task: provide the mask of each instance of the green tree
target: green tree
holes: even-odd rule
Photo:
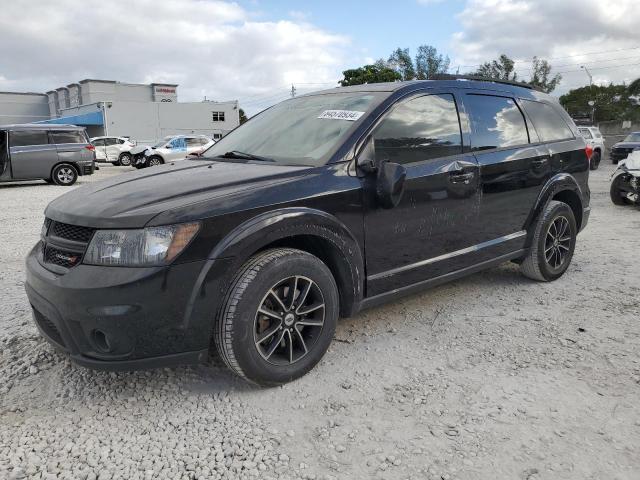
[[[438,53],[436,48],[429,45],[422,45],[418,47],[418,52],[415,58],[415,64],[416,78],[422,80],[432,78],[439,74],[447,74],[450,65],[450,61],[449,57]]]
[[[514,68],[515,62],[505,54],[503,54],[496,60],[483,63],[472,75],[502,80],[515,81],[517,80],[517,75]]]
[[[362,67],[343,71],[344,78],[339,82],[341,86],[345,86],[365,84],[391,82],[398,81],[402,79],[401,75],[393,69],[376,64],[374,65],[366,65]]]
[[[239,120],[241,125],[245,123],[248,119],[246,115],[244,110],[241,107],[239,110]]]
[[[534,56],[533,59],[533,75],[528,83],[533,86],[538,88],[544,92],[549,93],[555,89],[563,77],[559,73],[550,78],[552,68],[548,61]]]
[[[595,122],[614,120],[631,120],[636,121],[640,120],[640,109],[632,98],[629,89],[626,85],[610,85],[606,86],[592,85],[572,90],[560,97],[560,102],[570,115],[575,116],[590,116],[593,108]],[[594,102],[593,107],[589,104],[590,100]]]
[[[628,90],[631,95],[636,96],[640,95],[640,77],[632,82],[631,83],[628,87]]]
[[[388,66],[400,74],[402,80],[412,80],[416,78],[416,73],[412,58],[411,58],[408,47],[404,49],[398,48],[390,55],[388,62]]]

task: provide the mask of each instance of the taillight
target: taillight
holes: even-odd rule
[[[585,151],[588,159],[589,161],[593,153],[593,148],[591,145],[587,145],[585,149]]]
[[[90,151],[95,151],[95,146],[91,144],[88,144],[85,148]]]

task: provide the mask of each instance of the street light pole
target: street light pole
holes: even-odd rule
[[[589,86],[590,84],[590,87],[593,83],[593,77],[592,75],[587,68],[583,65],[579,68],[583,69],[588,76],[590,80]]]

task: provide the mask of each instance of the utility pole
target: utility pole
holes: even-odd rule
[[[579,68],[583,69],[588,76],[590,81],[589,85],[592,86],[593,82],[593,77],[592,75],[587,68],[583,65]]]
[[[296,89],[294,85],[292,83],[291,88],[291,96],[292,98],[295,97],[296,93]]]

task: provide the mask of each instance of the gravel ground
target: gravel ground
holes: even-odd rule
[[[303,379],[276,389],[258,389],[236,379],[216,362],[204,366],[133,373],[98,373],[72,365],[37,336],[23,289],[23,258],[37,239],[45,204],[68,189],[42,184],[0,186],[0,204],[3,208],[0,236],[0,283],[4,299],[0,306],[0,478],[126,479],[191,478],[365,479],[636,479],[640,476],[640,340],[637,251],[640,246],[640,211],[612,205],[608,196],[608,179],[613,167],[604,162],[591,178],[593,211],[588,228],[581,234],[572,266],[564,277],[551,284],[538,284],[521,277],[514,265],[508,264],[341,321],[334,342],[321,364]],[[81,184],[119,173],[125,169],[105,166],[93,177],[80,179]]]

